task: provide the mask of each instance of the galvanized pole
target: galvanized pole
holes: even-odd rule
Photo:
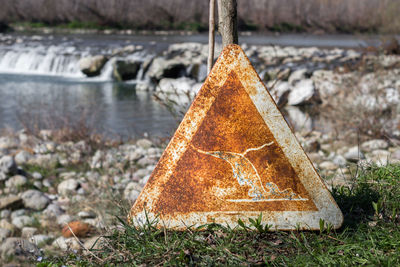
[[[238,44],[237,16],[237,4],[236,0],[218,0],[218,30],[222,37],[222,46],[224,47],[229,44]]]
[[[214,56],[214,50],[215,38],[214,40],[215,34],[215,0],[210,0],[209,15],[209,52],[208,56],[207,73],[211,73],[210,72],[212,68]]]

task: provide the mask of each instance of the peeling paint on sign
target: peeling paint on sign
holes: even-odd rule
[[[271,224],[273,229],[319,229],[320,218],[337,228],[342,225],[343,215],[305,153],[294,136],[276,105],[241,48],[236,45],[228,45],[223,51],[169,144],[139,197],[132,208],[129,218],[130,222],[137,225],[145,222],[147,218],[152,219],[159,217],[159,226],[182,230],[189,226],[196,226],[213,222],[235,227],[239,218],[243,220],[263,214],[263,223]]]

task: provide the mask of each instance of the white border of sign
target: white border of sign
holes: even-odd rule
[[[209,84],[218,89],[224,84],[230,71],[234,71],[259,112],[286,156],[309,195],[319,211],[260,211],[223,212],[219,211],[209,212],[175,213],[171,215],[160,217],[159,226],[180,230],[184,230],[188,226],[198,226],[212,222],[235,227],[239,218],[243,219],[258,217],[261,212],[263,213],[262,219],[263,223],[272,225],[272,229],[289,230],[301,229],[320,230],[320,218],[331,225],[336,229],[340,227],[343,221],[343,216],[339,208],[286,122],[271,96],[241,48],[237,45],[228,45],[224,49],[205,82],[200,90],[210,90]],[[158,198],[163,186],[171,176],[179,159],[183,156],[188,146],[215,99],[216,93],[207,98],[196,97],[194,102],[199,101],[201,105],[192,106],[188,111],[163,155],[159,163],[163,160],[165,173],[156,177],[153,173],[150,179],[157,179],[157,185],[151,187],[147,184],[138,198],[145,202],[145,210],[135,212],[135,204],[128,219],[135,225],[146,223],[146,218],[150,220],[157,218],[158,214],[152,209],[154,200]]]

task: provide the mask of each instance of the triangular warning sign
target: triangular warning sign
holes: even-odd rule
[[[188,226],[197,226],[213,222],[236,227],[239,218],[257,217],[262,213],[263,223],[271,224],[273,229],[319,229],[320,219],[332,224],[334,228],[340,227],[343,217],[340,210],[282,116],[275,103],[241,48],[236,45],[228,45],[223,51],[176,132],[131,211],[130,221],[135,224],[142,224],[148,219],[160,218],[160,226],[177,229],[184,229]]]

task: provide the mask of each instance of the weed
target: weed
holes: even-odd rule
[[[400,191],[400,185],[397,180],[400,176],[400,165],[391,165],[383,167],[369,166],[359,172],[352,185],[333,188],[332,194],[345,215],[344,226],[339,230],[333,230],[331,226],[321,219],[319,232],[296,231],[290,232],[268,232],[270,227],[261,225],[262,213],[256,218],[249,218],[249,226],[239,219],[239,227],[234,229],[226,226],[215,224],[204,225],[198,228],[188,227],[187,231],[174,231],[164,228],[159,229],[155,227],[156,221],[148,220],[142,227],[134,227],[119,218],[119,228],[112,231],[106,236],[107,244],[100,249],[92,250],[98,259],[90,255],[71,254],[62,256],[45,258],[38,266],[60,266],[64,265],[89,266],[97,265],[114,266],[156,265],[175,266],[231,266],[254,265],[283,266],[352,266],[357,265],[380,266],[395,266],[400,264],[400,222],[398,216]],[[257,231],[249,230],[254,227]],[[371,220],[377,223],[371,224]]]
[[[395,102],[388,100],[390,95],[391,91],[383,86],[386,77],[390,77],[391,72],[383,69],[377,66],[372,66],[374,73],[364,74],[370,71],[369,63],[364,63],[357,72],[343,80],[341,87],[350,89],[343,91],[342,97],[333,97],[321,110],[321,116],[325,119],[332,122],[335,128],[340,133],[345,133],[347,139],[359,137],[363,140],[374,138],[392,140],[399,138],[394,134],[396,132],[400,119],[398,115],[398,106]],[[349,140],[353,142],[358,140]]]
[[[264,225],[262,223],[262,213],[260,213],[258,217],[256,219],[250,218],[249,219],[250,225],[248,226],[246,226],[244,222],[240,219],[238,221],[238,225],[245,230],[255,229],[260,233],[264,233],[270,231],[272,225],[268,224]]]

